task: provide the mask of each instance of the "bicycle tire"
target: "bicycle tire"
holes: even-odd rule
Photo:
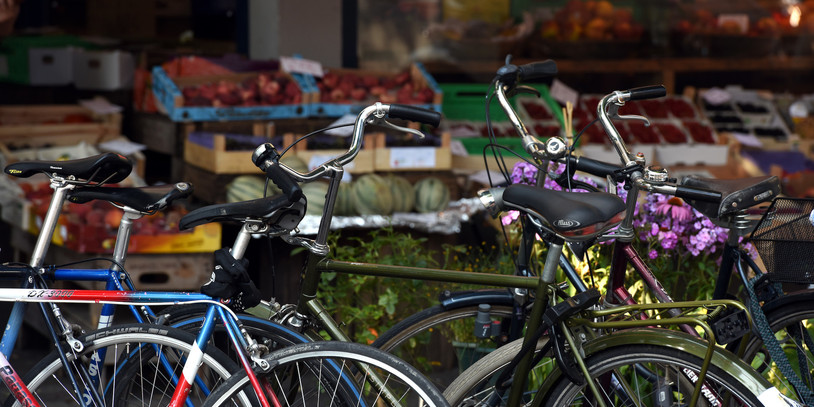
[[[621,396],[619,389],[608,389],[613,385],[600,388],[605,398],[605,405],[627,405],[633,395],[630,391],[639,390],[635,405],[645,405],[642,400],[649,401],[656,397],[674,398],[674,402],[680,405],[688,405],[691,396],[692,384],[678,371],[687,368],[697,373],[700,369],[702,359],[674,347],[632,344],[606,349],[593,354],[585,360],[591,380],[601,381],[609,377],[612,371],[615,378],[623,378],[629,383],[628,390]],[[735,377],[717,366],[711,365],[708,370],[705,382],[726,406],[763,406],[762,402]],[[590,396],[579,397],[585,390],[584,386],[580,386],[562,376],[544,398],[544,406],[557,407],[576,405],[592,405]],[[644,368],[646,373],[658,376],[655,387],[641,372]],[[700,406],[713,405],[702,397],[696,405]],[[658,380],[666,377],[665,382],[659,385]],[[666,380],[679,381],[677,385]],[[670,402],[663,401],[667,405],[674,405]]]
[[[126,324],[91,332],[78,338],[85,348],[76,354],[69,350],[66,355],[73,369],[93,370],[98,369],[104,377],[100,385],[94,386],[105,404],[127,405],[131,402],[138,405],[166,405],[174,390],[174,386],[166,380],[165,372],[155,368],[156,346],[167,357],[173,371],[179,376],[183,366],[179,361],[189,354],[196,337],[187,332],[170,327],[142,324]],[[24,380],[30,391],[40,400],[42,405],[48,405],[48,399],[63,405],[71,401],[80,404],[66,375],[59,355],[54,351],[39,362],[26,376]],[[239,370],[239,366],[216,348],[206,348],[197,377],[210,387],[206,392],[194,384],[189,397],[198,406],[213,388]],[[94,359],[95,351],[103,348],[108,350],[103,364]]]
[[[814,371],[814,351],[803,341],[795,340],[794,335],[789,334],[789,329],[793,327],[799,329],[804,327],[810,337],[814,339],[814,309],[811,305],[814,300],[814,291],[808,290],[786,295],[763,305],[763,310],[770,327],[787,356],[794,370],[799,373],[800,364],[799,359],[800,355],[805,361],[809,372]],[[781,391],[786,396],[799,401],[797,395],[784,378],[763,347],[763,341],[759,335],[753,335],[747,342],[744,348],[743,359],[759,372]]]
[[[447,406],[447,402],[436,388],[422,375],[408,364],[392,355],[372,347],[354,343],[330,341],[291,345],[269,355],[265,359],[274,366],[270,371],[258,374],[258,379],[273,387],[282,405],[315,406],[329,405],[334,406],[376,406],[382,399],[382,394],[358,383],[365,378],[357,369],[360,363],[375,369],[380,378],[387,384],[387,388],[401,400],[409,400],[408,405]],[[245,372],[240,372],[218,387],[206,401],[204,407],[253,405],[251,386]]]
[[[455,360],[439,361],[427,361],[423,359],[434,348],[453,348],[453,342],[467,342],[469,340],[448,335],[451,330],[437,329],[454,321],[468,329],[468,333],[474,331],[478,305],[469,305],[452,309],[437,305],[416,313],[401,321],[383,333],[370,345],[397,356],[418,369],[425,375],[441,390],[450,384],[459,373],[476,362],[478,357],[482,356],[481,352],[472,352],[462,351],[448,357]],[[491,304],[491,319],[511,318],[513,309],[503,304]]]
[[[493,379],[516,355],[522,346],[522,339],[500,348],[484,358],[462,374],[443,393],[452,406],[472,405],[493,395]],[[609,364],[607,369],[616,368],[637,360],[650,363],[663,360],[679,366],[683,363],[696,370],[700,364],[700,359],[689,353],[672,347],[637,344],[615,346],[595,352],[584,359],[593,379],[598,376],[598,368],[603,368],[602,363]],[[547,386],[549,390],[543,398],[544,406],[561,406],[572,405],[567,399],[575,394],[575,384],[565,377],[559,377],[554,383]],[[745,405],[762,406],[754,394],[750,392],[735,378],[712,365],[708,380],[719,380],[723,383],[734,388],[738,397],[746,400]],[[686,394],[692,390],[692,384],[687,380],[679,380],[673,394]],[[523,401],[528,403],[539,386],[528,386],[528,395]],[[537,344],[538,351],[548,342],[543,338]],[[554,368],[554,360],[546,359],[543,363],[550,364]],[[607,405],[614,405],[606,400]],[[500,399],[505,404],[505,398]],[[550,377],[543,380],[552,380]]]

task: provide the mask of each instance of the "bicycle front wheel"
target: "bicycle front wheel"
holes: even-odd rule
[[[65,405],[69,404],[99,406],[167,406],[175,388],[175,384],[183,369],[183,365],[192,349],[195,338],[189,333],[173,328],[155,325],[129,324],[95,331],[77,339],[82,342],[84,349],[80,352],[65,351],[69,365],[67,370],[57,352],[53,352],[37,364],[25,378],[25,384],[42,405]],[[212,346],[205,352],[189,398],[196,405],[200,405],[215,387],[240,368],[226,355]],[[77,396],[68,374],[68,369],[78,383],[81,394]]]
[[[273,366],[270,371],[257,374],[267,398],[276,397],[283,406],[368,406],[391,405],[394,400],[398,405],[425,406],[431,407],[448,405],[440,392],[415,369],[392,355],[371,347],[354,343],[329,341],[294,345],[268,355],[265,359]],[[257,406],[255,393],[245,372],[240,372],[218,387],[203,406]]]

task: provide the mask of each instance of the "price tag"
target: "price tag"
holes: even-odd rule
[[[395,147],[389,148],[390,154],[390,158],[389,163],[390,167],[395,169],[400,168],[431,168],[436,166],[436,160],[434,148],[430,147]]]
[[[450,145],[450,149],[452,154],[458,156],[468,156],[469,154],[461,140],[452,139]]]
[[[565,106],[569,101],[573,106],[577,106],[579,94],[578,92],[557,79],[554,79],[550,90],[551,97]]]
[[[300,73],[312,75],[316,77],[323,77],[323,69],[321,63],[316,61],[299,58],[285,57],[281,57],[280,60],[281,67],[283,71],[291,73]]]

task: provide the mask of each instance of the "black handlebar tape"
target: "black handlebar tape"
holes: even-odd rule
[[[300,200],[303,194],[299,185],[286,171],[282,169],[278,163],[272,161],[265,170],[266,175],[276,186],[280,188],[283,193],[288,198],[289,202],[295,202]]]
[[[666,96],[666,88],[662,85],[653,85],[644,87],[634,88],[627,91],[631,94],[629,100],[636,100],[653,99],[662,97]]]
[[[570,157],[569,161],[569,165],[579,171],[585,172],[594,175],[603,177],[614,174],[614,172],[623,169],[620,165],[613,164],[597,160],[591,159],[583,156],[581,157]]]
[[[526,64],[518,67],[518,77],[520,81],[546,78],[554,76],[558,73],[558,68],[556,62],[550,59],[543,61]]]
[[[403,119],[423,123],[436,127],[440,124],[441,114],[435,111],[419,107],[399,104],[390,104],[389,117]]]
[[[708,202],[717,204],[721,202],[722,198],[721,192],[704,189],[684,186],[676,186],[675,196],[685,199]]]

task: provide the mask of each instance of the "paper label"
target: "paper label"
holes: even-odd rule
[[[280,57],[281,69],[286,72],[293,73],[300,73],[312,75],[316,77],[323,77],[323,69],[321,63],[316,61],[299,58],[285,57]]]
[[[550,94],[552,98],[559,102],[563,105],[566,105],[569,101],[573,106],[577,106],[579,94],[578,92],[557,79],[554,79],[552,85],[550,89]]]
[[[463,144],[460,140],[458,140],[452,139],[450,145],[450,149],[452,154],[456,156],[469,156],[468,152]]]
[[[802,407],[803,405],[792,400],[782,395],[777,388],[773,387],[766,390],[759,395],[758,396],[758,400],[766,407]]]
[[[724,27],[728,26],[737,27],[740,34],[747,34],[749,27],[749,16],[745,14],[722,14],[718,16],[718,27]]]
[[[395,147],[387,149],[390,151],[390,157],[389,164],[391,168],[430,168],[435,167],[436,164],[435,149],[431,147]]]

